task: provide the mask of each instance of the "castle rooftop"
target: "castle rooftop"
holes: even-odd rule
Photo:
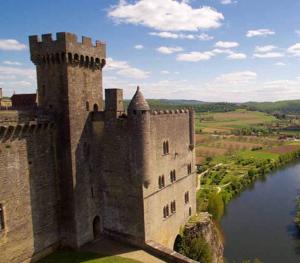
[[[140,90],[139,86],[138,86],[136,91],[128,107],[128,110],[150,110],[149,104],[148,104],[143,95],[141,91]]]

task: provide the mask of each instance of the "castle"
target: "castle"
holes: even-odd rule
[[[50,34],[29,37],[31,58],[36,67],[37,75],[37,96],[38,106],[32,109],[6,110],[0,112],[0,262],[24,262],[37,259],[61,246],[77,248],[99,237],[102,233],[118,237],[134,244],[140,244],[152,240],[172,249],[179,230],[196,211],[195,133],[194,110],[173,110],[155,111],[151,109],[138,88],[126,111],[123,102],[123,93],[121,89],[105,89],[105,101],[103,101],[102,70],[105,65],[106,45],[98,40],[94,46],[90,38],[83,37],[81,43],[77,41],[76,35],[69,33],[57,33],[55,41]]]

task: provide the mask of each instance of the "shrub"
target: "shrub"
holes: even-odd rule
[[[224,203],[222,197],[222,196],[217,193],[212,193],[209,198],[208,202],[208,206],[207,211],[212,215],[215,220],[220,220],[224,213]]]
[[[185,245],[185,250],[184,252],[186,256],[192,259],[200,262],[211,263],[212,261],[212,253],[211,249],[209,245],[204,239],[200,238],[195,238],[193,239]]]

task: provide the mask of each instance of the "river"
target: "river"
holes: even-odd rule
[[[258,181],[250,188],[246,190],[228,204],[226,212],[221,221],[221,225],[223,230],[225,241],[225,257],[229,263],[235,262],[240,263],[242,260],[258,258],[264,263],[300,263],[300,235],[293,221],[296,210],[296,198],[300,193],[300,162],[297,162],[274,172],[267,177],[265,181]]]

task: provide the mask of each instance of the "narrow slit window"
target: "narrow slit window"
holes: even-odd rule
[[[3,231],[5,226],[4,225],[4,213],[2,204],[0,204],[0,232]]]

